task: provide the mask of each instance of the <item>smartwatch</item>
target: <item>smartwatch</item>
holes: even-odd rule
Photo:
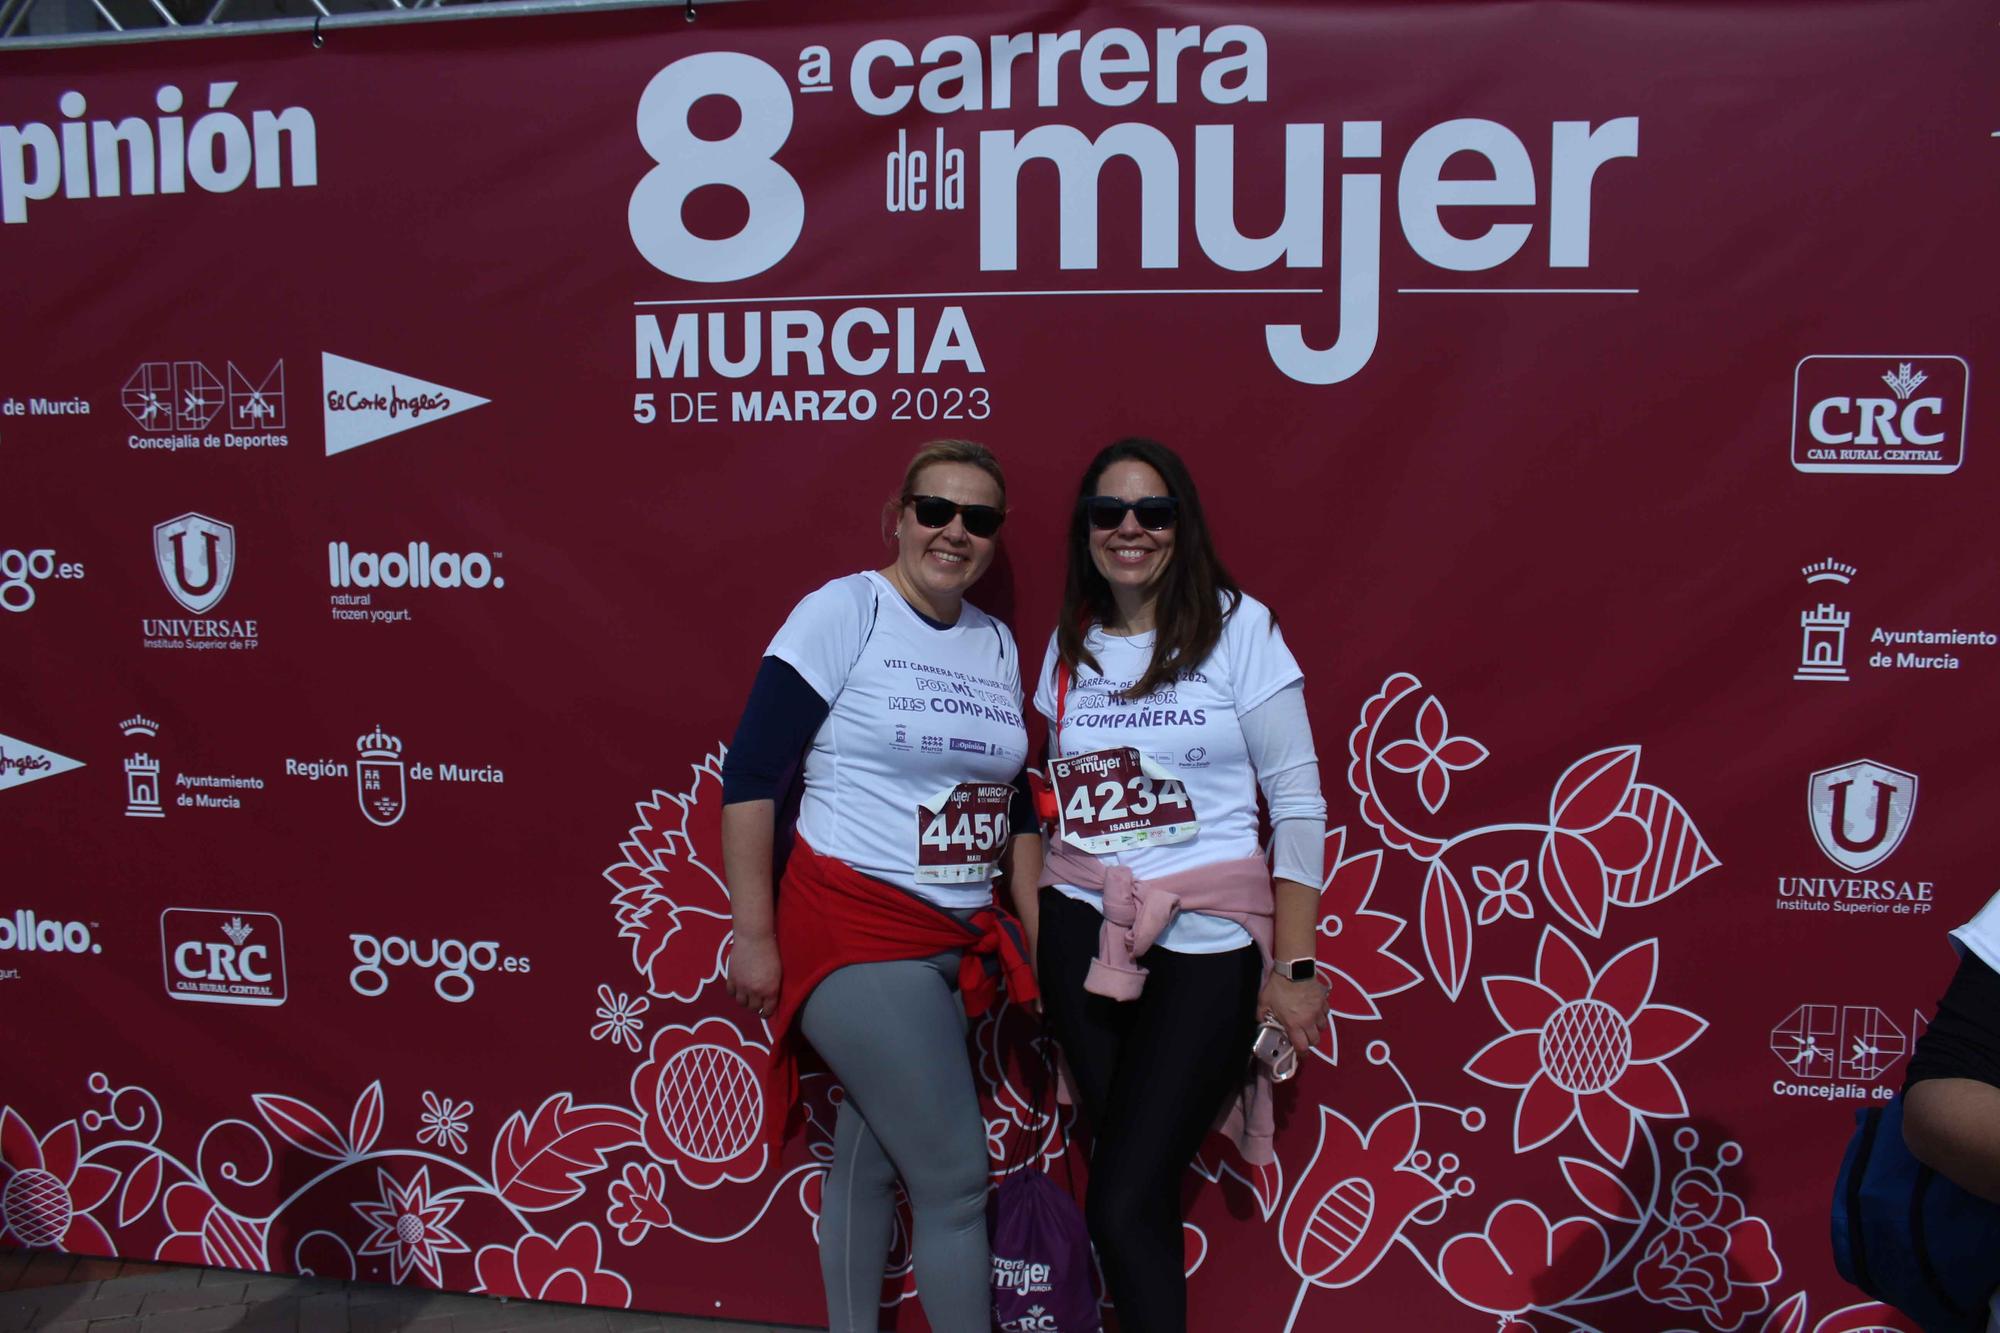
[[[1316,961],[1312,956],[1286,960],[1278,960],[1274,962],[1273,970],[1275,975],[1296,982],[1304,982],[1316,979]]]

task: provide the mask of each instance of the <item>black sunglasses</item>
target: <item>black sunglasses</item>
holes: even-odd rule
[[[1134,514],[1140,526],[1147,531],[1159,531],[1175,526],[1178,513],[1178,499],[1170,496],[1150,496],[1128,501],[1114,496],[1097,495],[1085,498],[1083,505],[1091,526],[1101,531],[1114,530],[1121,526],[1128,511]]]
[[[903,502],[910,507],[918,523],[927,528],[940,529],[948,526],[954,516],[960,517],[968,535],[980,538],[991,538],[997,533],[1005,519],[1005,511],[995,507],[981,504],[960,504],[942,497],[927,495],[907,495]]]

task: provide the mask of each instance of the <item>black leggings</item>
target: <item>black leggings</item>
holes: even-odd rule
[[[1047,1018],[1069,1064],[1093,1142],[1086,1210],[1088,1224],[1124,1333],[1183,1333],[1187,1326],[1181,1193],[1185,1172],[1230,1094],[1240,1088],[1249,1056],[1263,965],[1254,943],[1223,954],[1180,954],[1154,947],[1139,960],[1151,973],[1136,1001],[1118,1001],[1084,992],[1083,983],[1097,948],[1102,917],[1094,908],[1046,887],[1041,893],[1038,962]]]

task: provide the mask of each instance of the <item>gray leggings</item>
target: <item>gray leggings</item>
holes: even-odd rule
[[[830,1333],[875,1333],[894,1214],[894,1184],[900,1175],[914,1215],[913,1257],[924,1313],[936,1333],[986,1333],[990,1326],[990,1256],[986,1222],[988,1163],[985,1129],[965,1044],[966,1021],[956,987],[959,952],[918,960],[857,964],[838,969],[818,985],[802,1009],[801,1029],[846,1091],[836,1116],[833,1160],[824,1188],[819,1233]]]

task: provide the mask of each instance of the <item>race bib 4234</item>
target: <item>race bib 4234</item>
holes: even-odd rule
[[[1196,813],[1184,785],[1132,747],[1117,747],[1049,761],[1050,783],[1056,794],[1060,836],[1076,848],[1095,854],[1153,844],[1178,843],[1192,838],[1200,831]]]

